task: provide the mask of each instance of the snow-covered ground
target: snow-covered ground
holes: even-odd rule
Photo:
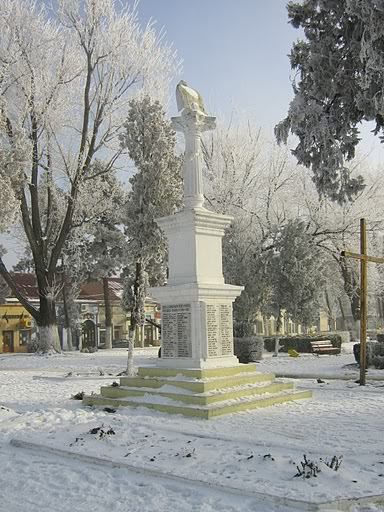
[[[311,375],[311,379],[295,379],[297,386],[313,390],[313,399],[218,418],[208,421],[158,413],[144,409],[122,409],[112,413],[86,407],[70,397],[78,392],[98,392],[101,385],[113,382],[126,365],[126,350],[100,351],[95,354],[70,353],[50,356],[22,355],[0,355],[0,424],[1,512],[40,512],[171,511],[180,512],[291,511],[305,508],[305,502],[319,503],[339,499],[384,494],[384,445],[382,436],[384,401],[384,371],[369,372],[367,387],[361,387],[353,381],[359,375],[349,347],[341,356],[268,357],[258,364],[258,370],[283,374]],[[305,456],[322,470],[316,478],[294,477]],[[135,365],[151,364],[155,361],[156,349],[135,351]],[[383,505],[358,505],[356,499],[348,509],[355,511],[384,511]],[[41,446],[34,450],[9,444],[12,438]],[[330,461],[335,456],[343,462],[336,472],[321,461]],[[334,377],[347,375],[351,380],[339,380]],[[337,510],[335,505],[327,509]]]

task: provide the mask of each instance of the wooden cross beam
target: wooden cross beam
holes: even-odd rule
[[[367,321],[368,304],[367,285],[367,263],[372,262],[381,264],[384,263],[384,258],[369,256],[367,252],[366,222],[365,219],[360,219],[360,254],[351,252],[344,251],[340,252],[342,257],[356,259],[360,261],[360,378],[359,382],[361,386],[366,384],[366,343]]]
[[[367,262],[382,263],[384,263],[384,258],[379,257],[375,257],[362,254],[355,253],[346,251],[342,251],[341,254],[342,257],[346,257],[359,260],[363,260]]]

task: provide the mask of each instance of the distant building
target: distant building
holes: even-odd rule
[[[72,341],[74,348],[80,349],[101,348],[105,345],[105,311],[103,289],[103,283],[99,281],[90,281],[83,284],[76,302],[78,304],[80,321],[79,328],[72,333]],[[10,295],[6,298],[6,302],[0,306],[0,352],[26,352],[31,341],[32,334],[35,329],[34,321],[31,316],[19,302],[16,298]],[[123,288],[122,280],[118,278],[108,278],[108,289],[112,312],[113,340],[113,346],[124,346],[127,342],[130,323],[130,316],[121,308],[121,299]],[[160,314],[158,304],[148,298],[145,305],[146,323],[142,328],[138,328],[136,339],[136,346],[141,347],[159,345],[159,334]],[[12,273],[13,277],[22,294],[33,304],[38,305],[38,292],[35,275],[30,273]],[[62,300],[59,294],[56,302],[58,313],[58,321],[59,333],[63,350],[67,348],[66,331],[63,325]]]

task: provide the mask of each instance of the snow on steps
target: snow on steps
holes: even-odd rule
[[[83,398],[84,405],[147,407],[162,412],[180,414],[208,419],[217,416],[256,408],[265,407],[290,401],[312,397],[311,391],[295,391],[292,383],[282,382],[276,382],[273,374],[266,374],[258,373],[254,364],[225,368],[205,369],[165,369],[154,367],[143,367],[139,368],[137,377],[120,377],[120,386],[102,386],[100,395],[93,394]]]

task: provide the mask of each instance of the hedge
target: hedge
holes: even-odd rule
[[[342,340],[341,336],[336,334],[332,334],[328,336],[324,335],[314,336],[284,336],[279,338],[280,352],[287,352],[289,348],[301,353],[312,353],[311,342],[316,341],[329,340],[334,347],[341,348]],[[275,341],[276,337],[265,337],[264,340],[264,347],[266,351],[270,352],[274,352],[275,348]]]

